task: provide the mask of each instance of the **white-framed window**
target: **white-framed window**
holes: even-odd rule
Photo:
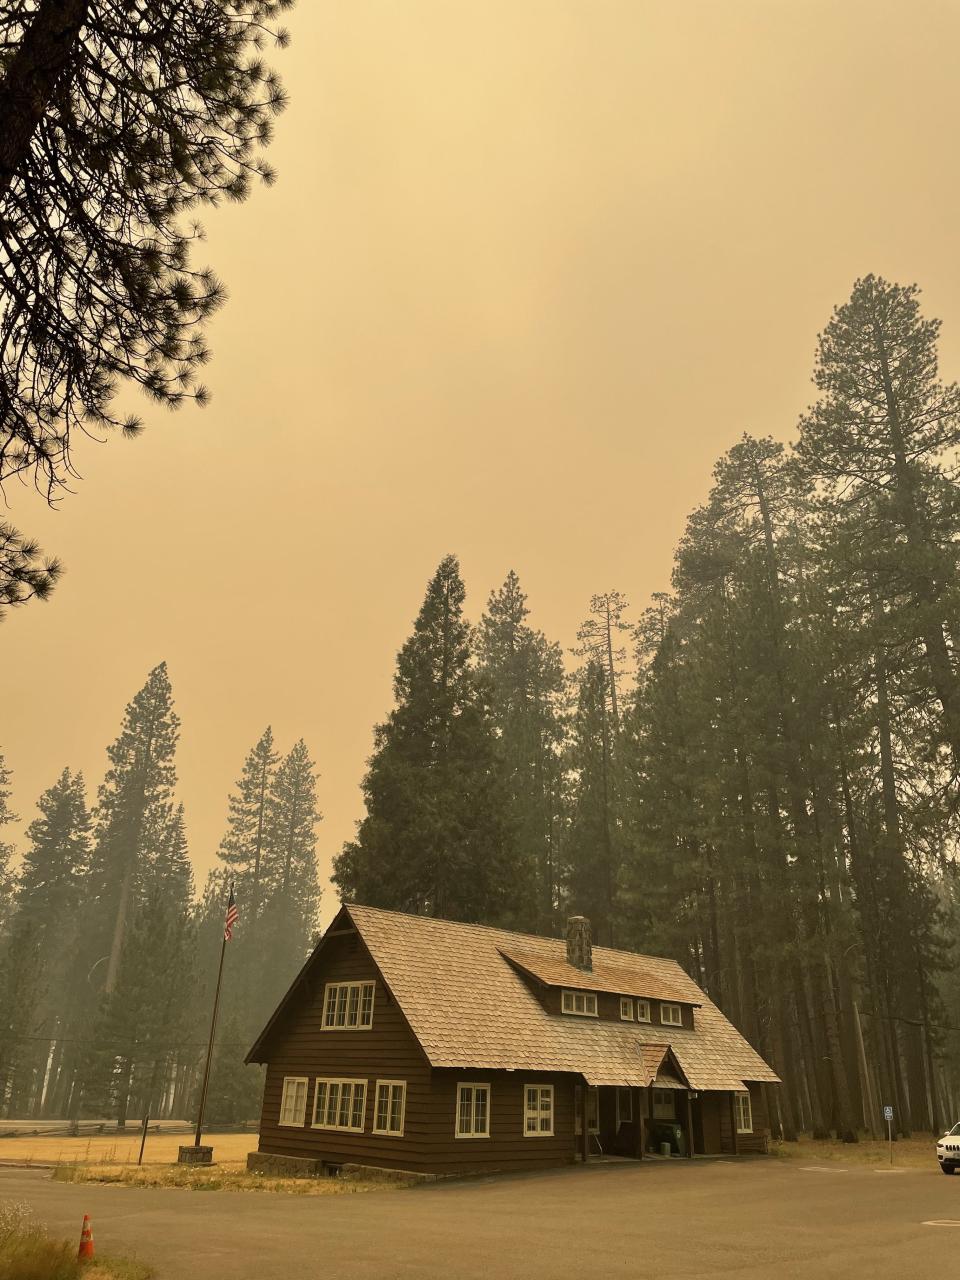
[[[751,1099],[748,1092],[736,1092],[734,1096],[737,1132],[744,1134],[753,1133]]]
[[[527,1084],[524,1088],[524,1136],[554,1136],[554,1089],[552,1085]]]
[[[595,993],[582,991],[562,990],[562,1013],[573,1014],[583,1016],[598,1016],[597,1005],[597,997]]]
[[[637,1015],[637,1021],[647,1023],[651,1022],[651,1012],[650,1001],[646,999],[640,999],[636,1001]]]
[[[633,1121],[633,1090],[628,1087],[618,1087],[616,1095],[616,1105],[617,1127],[624,1123],[629,1123]]]
[[[680,1005],[663,1003],[660,1007],[660,1011],[661,1023],[667,1025],[682,1026],[682,1014]]]
[[[490,1136],[490,1085],[482,1083],[464,1083],[457,1086],[455,1136],[459,1138],[481,1138]]]
[[[303,1125],[305,1120],[308,1083],[308,1077],[284,1077],[280,1109],[279,1125],[297,1127]]]
[[[326,984],[322,1030],[355,1029],[368,1029],[372,1028],[375,985],[374,981],[349,983]]]
[[[313,1127],[358,1132],[363,1132],[367,1084],[367,1080],[317,1078],[315,1088]]]
[[[675,1119],[674,1091],[670,1089],[661,1089],[653,1088],[653,1119]]]
[[[404,1129],[406,1082],[395,1080],[377,1080],[376,1087],[373,1132],[379,1134],[402,1136]]]
[[[634,1007],[632,999],[620,997],[620,1014],[621,1020],[625,1020],[634,1021]]]

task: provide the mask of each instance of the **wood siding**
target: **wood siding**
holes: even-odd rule
[[[432,1069],[359,935],[347,933],[327,937],[308,975],[270,1033],[259,1146],[261,1152],[320,1160],[333,1167],[348,1163],[443,1174],[540,1168],[573,1162],[582,1146],[575,1133],[575,1091],[581,1077],[564,1073]],[[312,1127],[316,1079],[365,1080],[366,1093],[362,1133]],[[600,1145],[605,1152],[636,1156],[643,1134],[650,1133],[650,1090],[633,1089],[633,1119],[617,1117],[615,1088],[600,1089]],[[368,1029],[324,1030],[321,1023],[327,983],[375,981],[372,1027]],[[695,1150],[708,1153],[734,1150],[730,1093],[701,1094],[694,1106]],[[490,1137],[456,1137],[457,1084],[478,1083],[490,1085]],[[377,1080],[404,1081],[406,1088],[403,1135],[373,1134]],[[524,1087],[529,1084],[554,1086],[554,1134],[529,1136],[524,1133]],[[303,1124],[292,1126],[279,1123],[284,1078],[307,1078],[307,1108]],[[750,1086],[754,1133],[737,1136],[737,1151],[765,1150],[768,1122],[763,1086]],[[599,994],[600,1016],[619,1020],[619,997]],[[677,1091],[677,1120],[687,1132],[686,1092]],[[560,990],[541,988],[554,1003],[559,1014]],[[694,1012],[684,1005],[685,1026]]]
[[[759,1084],[748,1084],[751,1101],[752,1123],[752,1133],[733,1133],[733,1123],[732,1094],[712,1095],[707,1096],[720,1096],[722,1100],[720,1111],[722,1152],[742,1154],[768,1151],[769,1119],[763,1086]]]
[[[573,1076],[537,1072],[523,1073],[432,1070],[358,935],[329,938],[310,978],[271,1035],[260,1130],[259,1151],[318,1159],[334,1166],[350,1162],[422,1172],[454,1173],[481,1170],[532,1168],[574,1162]],[[356,1079],[367,1081],[363,1133],[312,1127],[317,1078]],[[324,1030],[321,1024],[326,983],[376,980],[372,1028],[368,1030]],[[459,1082],[489,1083],[490,1087],[490,1138],[456,1138],[456,1087]],[[406,1081],[406,1102],[403,1136],[373,1134],[377,1079]],[[529,1137],[523,1133],[523,1089],[527,1082],[554,1085],[554,1135]],[[279,1125],[284,1077],[307,1077],[307,1113],[302,1126]]]
[[[311,973],[311,981],[297,994],[271,1035],[262,1110],[259,1151],[324,1160],[333,1164],[356,1162],[394,1168],[420,1168],[429,1131],[431,1072],[428,1062],[358,935],[328,938]],[[367,1080],[363,1133],[356,1133],[312,1127],[316,1078],[343,1078]],[[327,982],[376,981],[372,1026],[369,1030],[352,1029],[322,1030],[324,992]],[[372,1134],[377,1079],[404,1080],[407,1086],[403,1136]],[[279,1117],[284,1077],[308,1078],[307,1113],[302,1127],[280,1126]]]

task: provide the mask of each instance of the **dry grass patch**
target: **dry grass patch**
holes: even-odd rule
[[[53,1165],[75,1163],[136,1164],[142,1135],[132,1126],[129,1132],[89,1136],[71,1137],[67,1135],[0,1137],[0,1162],[32,1163]],[[214,1158],[219,1162],[244,1164],[248,1153],[257,1149],[259,1135],[251,1133],[211,1134],[204,1140],[214,1147]],[[144,1153],[144,1164],[171,1164],[177,1160],[179,1146],[191,1144],[193,1135],[149,1132]]]
[[[53,1179],[63,1182],[113,1184],[134,1187],[159,1188],[180,1188],[195,1191],[276,1192],[304,1196],[324,1196],[363,1193],[391,1188],[397,1189],[410,1184],[394,1179],[331,1177],[309,1178],[281,1178],[250,1172],[243,1165],[223,1163],[210,1167],[178,1165],[148,1166],[102,1163],[64,1164],[54,1168]]]
[[[5,1280],[114,1280],[150,1280],[154,1273],[147,1265],[128,1259],[116,1259],[105,1256],[83,1264],[77,1262],[77,1245],[55,1240],[35,1223],[26,1205],[0,1201],[0,1275]]]
[[[816,1160],[881,1168],[890,1166],[890,1144],[886,1141],[863,1138],[860,1142],[847,1144],[835,1139],[816,1140],[802,1136],[797,1143],[770,1144],[770,1153],[781,1159],[811,1161]],[[902,1138],[893,1143],[894,1167],[909,1168],[933,1168],[936,1164],[936,1137],[925,1135],[920,1137]]]

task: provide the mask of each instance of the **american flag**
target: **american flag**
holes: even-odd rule
[[[232,938],[233,927],[238,922],[239,914],[234,897],[233,888],[231,887],[229,900],[226,912],[224,924],[224,940],[229,942]]]

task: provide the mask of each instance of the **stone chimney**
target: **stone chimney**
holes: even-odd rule
[[[577,968],[588,972],[592,970],[592,955],[591,928],[589,920],[583,916],[572,916],[567,919],[566,936],[567,959],[568,963]]]

